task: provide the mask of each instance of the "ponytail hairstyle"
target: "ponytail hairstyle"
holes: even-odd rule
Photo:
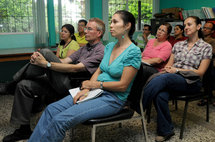
[[[190,16],[185,19],[185,20],[189,18],[195,19],[194,20],[197,26],[199,23],[201,26],[201,21],[199,17],[195,16]],[[202,28],[201,27],[198,31],[198,36],[199,38],[203,38]]]
[[[65,28],[69,31],[71,38],[71,39],[76,41],[76,37],[74,35],[75,31],[74,27],[70,24],[66,24],[62,26],[61,29],[64,28]],[[63,40],[61,40],[60,43],[60,45],[65,45],[65,41]]]
[[[135,18],[132,13],[129,12],[125,10],[121,10],[117,11],[113,14],[119,14],[124,23],[124,25],[129,24],[127,23],[131,23],[131,27],[128,34],[129,37],[132,42],[135,43],[134,40],[132,40],[133,35],[135,31],[135,20],[136,22]]]

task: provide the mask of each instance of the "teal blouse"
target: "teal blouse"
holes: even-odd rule
[[[124,67],[128,66],[132,66],[137,69],[141,68],[140,67],[141,61],[141,52],[139,48],[134,44],[133,43],[129,45],[129,47],[124,50],[109,66],[109,63],[110,57],[113,49],[116,43],[117,42],[112,42],[105,46],[103,61],[102,59],[100,66],[100,70],[103,72],[98,76],[97,80],[99,81],[106,82],[120,81],[123,71]],[[126,101],[127,98],[131,89],[134,79],[133,79],[129,85],[129,86],[125,92],[111,92],[115,95],[120,99],[124,101]]]

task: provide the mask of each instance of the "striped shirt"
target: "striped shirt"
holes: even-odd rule
[[[143,38],[142,36],[142,32],[141,34],[138,34],[136,41],[137,42],[137,46],[144,49],[147,43],[146,42]],[[156,37],[153,35],[149,34],[147,38],[149,41],[149,39],[153,39]]]

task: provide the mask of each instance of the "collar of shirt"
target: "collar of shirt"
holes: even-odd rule
[[[99,44],[102,42],[98,42],[98,43],[91,45],[93,44],[87,43],[86,46],[88,51],[90,51]]]
[[[204,42],[202,39],[201,37],[197,42],[196,41],[194,45],[197,46],[201,45],[202,42]],[[184,41],[184,45],[188,45],[188,39]]]

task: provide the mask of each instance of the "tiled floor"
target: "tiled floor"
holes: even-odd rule
[[[189,105],[187,119],[185,128],[184,137],[181,141],[179,138],[179,135],[181,120],[183,106],[185,102],[179,102],[179,109],[175,112],[174,107],[170,102],[170,108],[172,117],[175,127],[175,131],[176,135],[171,138],[168,142],[215,142],[215,107],[210,106],[210,121],[208,124],[205,120],[205,107],[199,107],[195,104],[198,102],[193,102]],[[137,121],[133,121],[132,123],[123,123],[122,128],[118,128],[118,125],[114,125],[102,127],[98,128],[97,131],[96,142],[143,142],[144,136],[143,138],[141,127],[141,122]],[[12,133],[17,126],[15,126],[9,123],[10,116],[13,100],[13,96],[7,95],[3,96],[0,96],[0,119],[1,117],[0,126],[0,142],[4,136],[8,134]],[[90,137],[91,131],[90,127],[79,125],[75,130],[74,142],[90,142]],[[152,110],[152,119],[151,123],[147,124],[147,128],[150,141],[154,141],[156,129],[156,114],[154,110]],[[36,123],[39,118],[40,114],[32,115],[32,127],[33,129]],[[64,142],[70,142],[70,133],[68,132],[65,138]],[[25,140],[21,142],[26,142]]]

